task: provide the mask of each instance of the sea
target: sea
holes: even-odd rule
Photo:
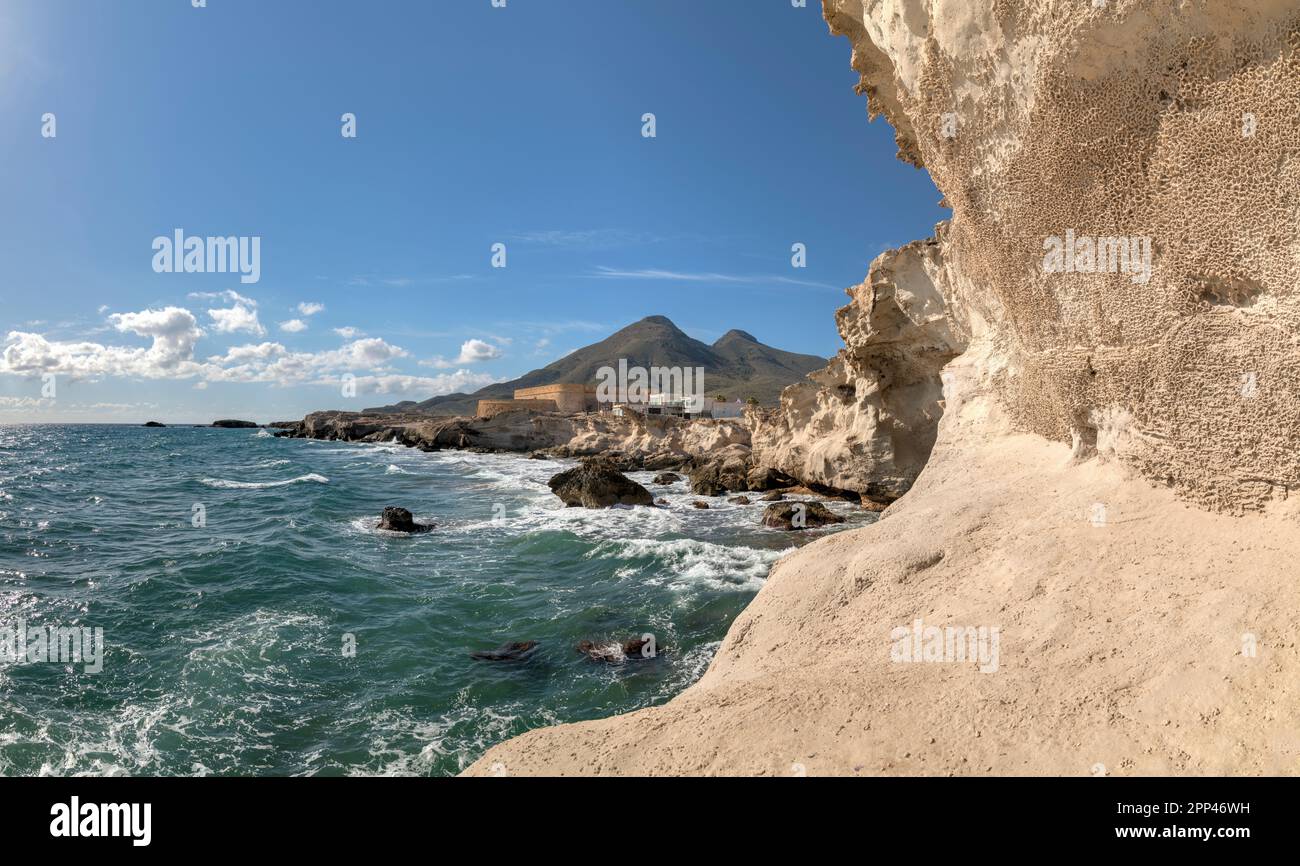
[[[0,426],[0,775],[454,775],[498,742],[536,727],[608,716],[668,701],[703,675],[729,626],[783,555],[822,535],[863,525],[875,516],[844,503],[830,503],[850,521],[833,529],[786,533],[761,527],[762,503],[732,505],[722,496],[699,511],[685,483],[656,487],[649,472],[630,473],[668,507],[565,508],[545,482],[571,462],[452,451],[428,453],[399,446],[276,438],[267,430],[102,425]],[[579,640],[623,640],[654,634],[655,657],[596,662],[575,650]],[[425,535],[405,536],[374,529],[381,510],[400,505],[437,528]],[[527,660],[477,661],[469,653],[516,641],[539,642]],[[62,628],[46,658],[32,648]],[[98,664],[91,664],[94,634],[101,636]]]

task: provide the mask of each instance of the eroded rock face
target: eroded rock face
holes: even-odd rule
[[[1257,509],[1288,494],[1300,481],[1300,413],[1294,405],[1300,370],[1300,218],[1300,8],[1291,0],[1131,0],[1102,4],[1057,0],[1016,3],[969,0],[825,0],[825,15],[833,31],[848,36],[872,115],[883,114],[896,128],[901,157],[928,170],[954,212],[940,256],[950,267],[943,289],[953,316],[977,339],[988,341],[986,371],[999,400],[1020,428],[1074,446],[1081,458],[1100,451],[1202,505],[1236,511]],[[1112,238],[1126,242],[1130,267],[1125,264]],[[1054,259],[1069,240],[1075,249]]]
[[[598,458],[592,458],[583,461],[580,465],[558,474],[550,479],[547,486],[570,507],[603,508],[615,505],[653,505],[654,501],[650,493],[642,486],[623,475],[609,461]]]
[[[965,336],[948,315],[942,287],[947,280],[938,240],[915,242],[877,257],[865,282],[847,291],[852,301],[837,312],[837,324],[846,346],[827,368],[784,390],[778,409],[755,417],[752,436],[754,465],[782,471],[806,484],[820,485],[890,502],[905,493],[929,458],[942,408],[941,368],[964,348]]]

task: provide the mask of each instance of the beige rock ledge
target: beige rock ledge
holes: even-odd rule
[[[1111,462],[1074,460],[1066,446],[1008,430],[990,399],[965,400],[944,419],[933,458],[912,490],[871,527],[823,538],[781,561],[755,600],[735,621],[709,670],[699,682],[665,705],[606,719],[534,730],[490,749],[466,774],[543,775],[754,774],[758,775],[1205,774],[1292,774],[1300,770],[1300,666],[1294,633],[1300,607],[1294,516],[1277,510],[1240,518],[1196,509]],[[892,662],[890,632],[919,618],[928,625],[999,626],[998,672],[981,674],[974,663]],[[1253,635],[1256,656],[1243,655]]]

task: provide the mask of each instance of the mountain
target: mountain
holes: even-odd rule
[[[629,367],[703,367],[705,391],[708,396],[725,395],[730,401],[754,396],[763,404],[775,404],[783,388],[826,366],[827,360],[817,356],[788,352],[767,346],[745,331],[731,330],[712,345],[691,338],[664,316],[650,316],[630,325],[599,342],[577,350],[540,369],[534,370],[512,381],[490,385],[472,394],[455,393],[419,402],[411,401],[365,410],[369,412],[427,412],[437,414],[473,414],[479,399],[510,398],[516,389],[559,383],[596,384],[597,370],[604,366],[617,367],[619,359],[626,359]]]

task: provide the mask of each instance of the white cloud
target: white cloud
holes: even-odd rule
[[[225,290],[218,292],[195,292],[191,293],[186,297],[196,300],[223,300],[235,304],[241,304],[245,306],[256,308],[259,302],[251,298],[244,296],[233,290]]]
[[[346,339],[351,339],[361,334],[361,333],[357,328],[349,326],[334,328],[333,332],[337,335]]]
[[[309,317],[324,311],[325,307],[323,304],[314,302],[300,302],[297,307],[300,314]]]
[[[162,309],[110,315],[109,322],[117,331],[153,338],[149,348],[104,345],[86,341],[74,342],[52,341],[37,333],[13,331],[7,335],[3,352],[0,356],[0,372],[29,376],[44,373],[66,375],[76,379],[96,379],[103,376],[119,376],[151,379],[194,376],[200,369],[192,360],[195,343],[203,334],[193,314],[183,308],[167,307]]]
[[[461,365],[497,359],[501,357],[502,353],[500,348],[480,339],[470,339],[463,343],[458,357],[452,361],[437,355],[432,359],[420,361],[420,365],[444,369],[448,369]]]
[[[218,333],[232,333],[245,332],[264,337],[266,331],[259,321],[256,309],[246,306],[242,303],[237,303],[234,307],[226,309],[208,309],[208,314],[214,321],[214,330]]]
[[[455,363],[464,364],[497,359],[502,356],[501,350],[497,347],[480,339],[470,339],[463,343],[458,357]]]
[[[117,331],[152,338],[150,347],[116,346],[86,341],[70,342],[50,340],[40,333],[10,331],[0,347],[0,374],[34,377],[44,373],[64,374],[74,380],[94,380],[108,376],[151,379],[195,379],[200,389],[208,382],[266,383],[282,386],[311,383],[347,372],[364,373],[377,380],[398,375],[392,363],[410,356],[408,352],[379,338],[357,339],[333,350],[318,352],[291,352],[281,343],[268,341],[235,346],[201,361],[195,359],[195,346],[204,333],[190,311],[176,307],[110,315],[109,322]],[[453,380],[450,376],[429,380],[437,388]],[[217,316],[219,324],[231,324]],[[461,371],[460,378],[472,375]],[[405,377],[414,381],[423,377]]]
[[[356,376],[355,381],[358,394],[411,395],[421,399],[459,392],[471,392],[490,384],[505,380],[483,373],[477,373],[466,370],[459,370],[454,373],[430,377],[413,376],[398,374],[375,376]],[[337,380],[327,378],[317,384],[337,386]]]
[[[308,324],[300,319],[291,319],[286,321],[279,323],[279,328],[282,332],[289,333],[298,333],[308,329]]]
[[[650,268],[625,270],[599,266],[593,277],[601,279],[646,279],[664,281],[761,285],[762,284],[778,284],[838,290],[833,284],[775,275],[737,275],[733,274],[684,272]]]

